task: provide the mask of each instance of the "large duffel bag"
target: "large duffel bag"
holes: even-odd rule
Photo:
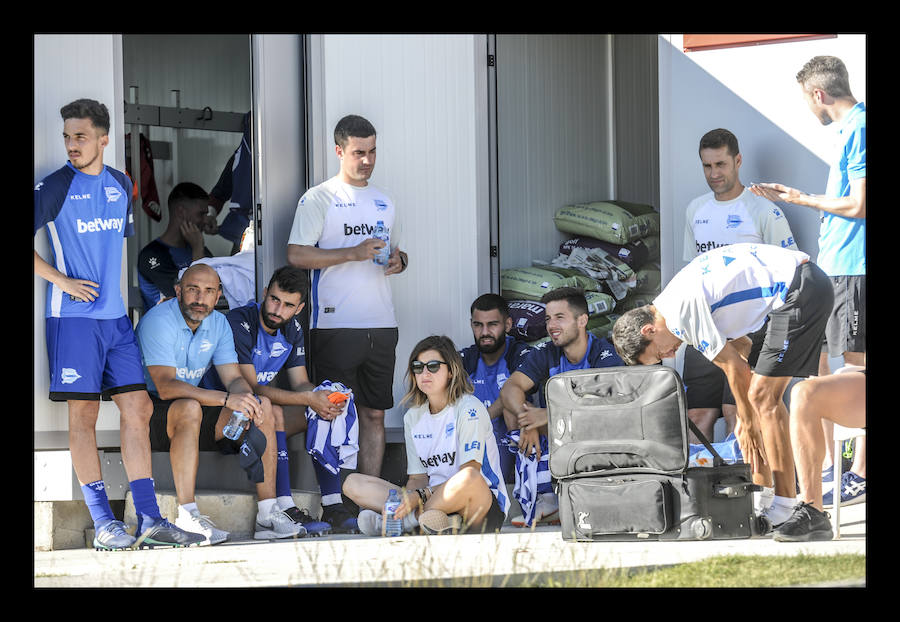
[[[762,488],[754,484],[748,463],[726,464],[719,456],[710,467],[689,467],[688,420],[683,384],[676,371],[663,365],[582,369],[550,377],[545,386],[548,414],[549,467],[558,493],[562,538],[569,541],[687,540],[746,538],[766,532],[767,524],[753,512],[752,492]],[[715,457],[715,450],[696,428],[692,429]]]

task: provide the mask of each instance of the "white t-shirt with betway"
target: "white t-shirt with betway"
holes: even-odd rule
[[[462,465],[474,460],[481,465],[481,474],[506,515],[510,503],[501,471],[499,452],[490,417],[483,403],[472,394],[465,394],[454,403],[448,405],[438,413],[432,414],[427,403],[410,408],[404,415],[404,427],[408,474],[427,474],[432,487],[444,483],[459,471]]]
[[[782,307],[798,266],[809,259],[808,254],[765,244],[753,244],[745,243],[718,248],[698,256],[674,276],[661,293],[654,299],[653,304],[665,320],[668,328],[675,336],[693,346],[709,360],[713,360],[725,345],[726,341],[747,335],[760,329],[769,313]]]
[[[371,184],[359,187],[344,183],[336,176],[306,191],[299,201],[288,242],[289,244],[315,246],[324,249],[335,249],[355,246],[372,237],[377,221],[382,221],[389,230],[391,249],[399,247],[401,233],[393,199]],[[376,264],[371,260],[348,262],[326,268],[311,270],[310,313],[310,328],[391,328],[397,326],[388,278],[384,274],[385,267]]]
[[[717,201],[712,191],[691,201],[685,213],[684,260],[689,261],[698,255],[718,247],[738,243],[764,243],[794,250],[798,249],[788,222],[782,209],[770,201],[754,194],[746,187],[739,196],[729,201]]]

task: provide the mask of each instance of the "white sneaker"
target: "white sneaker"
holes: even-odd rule
[[[542,525],[560,525],[559,510],[558,496],[554,493],[543,493],[538,496],[535,509],[533,526]],[[515,527],[526,527],[524,516],[517,516],[511,519],[511,525]]]
[[[295,523],[284,511],[275,506],[269,515],[264,517],[257,513],[257,515],[254,539],[262,540],[301,537],[305,536],[307,532],[303,525]]]
[[[207,538],[198,545],[202,546],[213,545],[226,541],[229,536],[229,532],[217,528],[213,522],[208,516],[200,514],[196,509],[188,514],[179,509],[175,523],[176,526],[185,531],[201,534]]]
[[[382,514],[371,510],[363,509],[358,516],[357,521],[359,531],[366,536],[381,536],[382,518]]]

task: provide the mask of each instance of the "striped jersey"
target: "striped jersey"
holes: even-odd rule
[[[46,317],[88,317],[98,319],[115,319],[126,315],[120,284],[124,238],[134,234],[131,197],[132,183],[124,173],[105,166],[99,175],[89,175],[67,164],[45,178],[34,188],[34,232],[45,226],[54,258],[49,263],[62,273],[72,278],[85,279],[99,284],[99,296],[93,301],[76,300],[51,283],[47,285]]]
[[[429,486],[436,486],[445,482],[459,471],[462,465],[474,460],[481,465],[481,474],[506,516],[510,503],[501,471],[499,451],[488,412],[480,400],[471,394],[467,394],[435,414],[430,414],[428,403],[410,408],[404,415],[404,426],[408,474],[428,474]]]
[[[698,256],[677,273],[652,303],[665,319],[668,329],[678,338],[693,346],[711,361],[720,352],[728,339],[736,339],[760,329],[769,313],[783,306],[787,292],[794,278],[797,267],[810,258],[806,253],[781,248],[773,245],[744,243],[718,248]]]

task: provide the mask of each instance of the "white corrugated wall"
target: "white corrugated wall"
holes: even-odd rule
[[[335,123],[346,114],[359,114],[369,119],[378,131],[377,162],[371,182],[387,191],[396,202],[403,222],[403,248],[411,257],[408,271],[390,278],[400,331],[394,387],[395,402],[405,393],[403,373],[413,345],[430,334],[447,334],[460,348],[473,340],[467,317],[471,301],[489,288],[488,201],[484,179],[487,138],[481,118],[487,112],[483,92],[485,78],[484,37],[468,35],[328,35],[311,37],[310,72],[313,80],[310,116],[312,186],[339,172],[332,134]],[[398,404],[387,414],[387,427],[402,427],[403,408]]]

